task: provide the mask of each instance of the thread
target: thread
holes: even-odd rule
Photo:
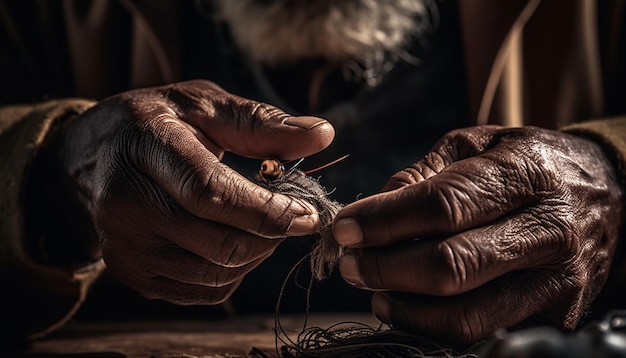
[[[341,248],[333,238],[331,227],[333,219],[343,206],[342,204],[330,198],[330,193],[320,184],[319,180],[308,175],[302,171],[294,168],[279,176],[272,180],[268,180],[259,174],[256,175],[255,180],[259,185],[273,192],[279,193],[304,200],[312,204],[318,212],[319,218],[319,237],[314,243],[309,256],[313,276],[318,280],[322,280],[328,277],[334,268],[341,254]]]
[[[253,347],[249,354],[249,358],[319,358],[336,357],[355,358],[374,357],[385,358],[414,357],[475,358],[478,344],[463,348],[456,348],[433,342],[411,333],[392,329],[384,325],[374,327],[356,322],[339,322],[327,328],[315,327],[307,327],[310,294],[315,280],[322,280],[328,277],[335,267],[341,254],[341,248],[334,239],[331,230],[332,220],[344,205],[330,198],[330,193],[316,179],[297,169],[293,168],[285,172],[281,164],[281,172],[277,176],[273,171],[271,177],[265,177],[263,168],[255,177],[255,182],[268,190],[308,201],[316,208],[319,214],[319,237],[314,243],[310,252],[293,267],[283,282],[276,307],[275,318],[275,355]],[[280,322],[280,305],[284,295],[286,283],[296,275],[301,266],[308,258],[312,273],[307,292],[306,311],[302,329],[295,340],[289,337]]]

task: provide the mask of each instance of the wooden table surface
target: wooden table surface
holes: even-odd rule
[[[184,357],[188,358],[201,357],[229,358],[240,357],[248,357],[253,347],[268,353],[269,356],[276,356],[276,340],[274,332],[274,316],[255,316],[243,318],[209,322],[201,321],[173,321],[111,322],[83,323],[71,322],[57,332],[41,340],[37,341],[29,348],[6,355],[9,358],[25,357],[38,358],[69,357],[105,358],[110,357],[146,357],[163,358]],[[353,321],[375,326],[379,324],[371,314],[317,314],[308,318],[307,327],[328,327],[339,322]],[[302,330],[303,316],[281,316],[281,325],[294,339]]]

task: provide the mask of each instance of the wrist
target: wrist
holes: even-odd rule
[[[68,113],[56,120],[36,154],[34,158],[26,181],[25,202],[26,239],[25,247],[35,261],[45,264],[72,268],[79,267],[98,260],[101,256],[97,235],[87,210],[82,203],[70,174],[65,168],[64,153],[68,150],[65,135],[68,129],[80,116],[76,113]]]

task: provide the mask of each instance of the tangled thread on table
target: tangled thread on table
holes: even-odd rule
[[[276,350],[276,357],[285,358],[326,358],[330,357],[363,358],[369,357],[390,358],[411,357],[422,358],[426,357],[467,358],[477,357],[473,347],[460,351],[450,347],[424,339],[409,333],[385,328],[381,326],[376,328],[357,322],[341,322],[327,328],[309,327],[299,334],[296,341],[282,341],[283,345]],[[275,358],[266,352],[254,348],[250,353],[251,358]]]
[[[267,180],[258,175],[254,181],[271,191],[284,194],[310,202],[318,210],[320,227],[319,237],[314,244],[311,252],[300,260],[291,270],[283,282],[276,306],[274,331],[275,329],[276,344],[274,354],[253,347],[249,354],[249,358],[316,358],[339,357],[352,358],[375,357],[383,358],[410,357],[433,357],[468,358],[477,357],[474,346],[458,349],[430,341],[410,333],[392,329],[384,325],[373,327],[359,322],[341,322],[327,328],[315,327],[307,327],[307,321],[310,305],[309,301],[313,282],[328,277],[334,268],[340,256],[341,249],[332,236],[331,225],[335,216],[343,206],[329,197],[330,193],[315,179],[296,169],[292,169],[273,180]],[[312,273],[307,290],[306,312],[302,330],[294,341],[281,325],[279,311],[286,284],[292,277],[296,277],[301,265],[309,259]]]

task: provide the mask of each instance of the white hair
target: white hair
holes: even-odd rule
[[[234,40],[242,51],[254,61],[269,65],[289,64],[305,58],[322,58],[351,67],[354,73],[356,63],[361,70],[360,75],[368,81],[375,81],[380,74],[389,70],[398,59],[411,60],[405,48],[410,41],[424,33],[430,24],[429,7],[424,4],[429,0],[216,0],[218,17],[229,25]]]

